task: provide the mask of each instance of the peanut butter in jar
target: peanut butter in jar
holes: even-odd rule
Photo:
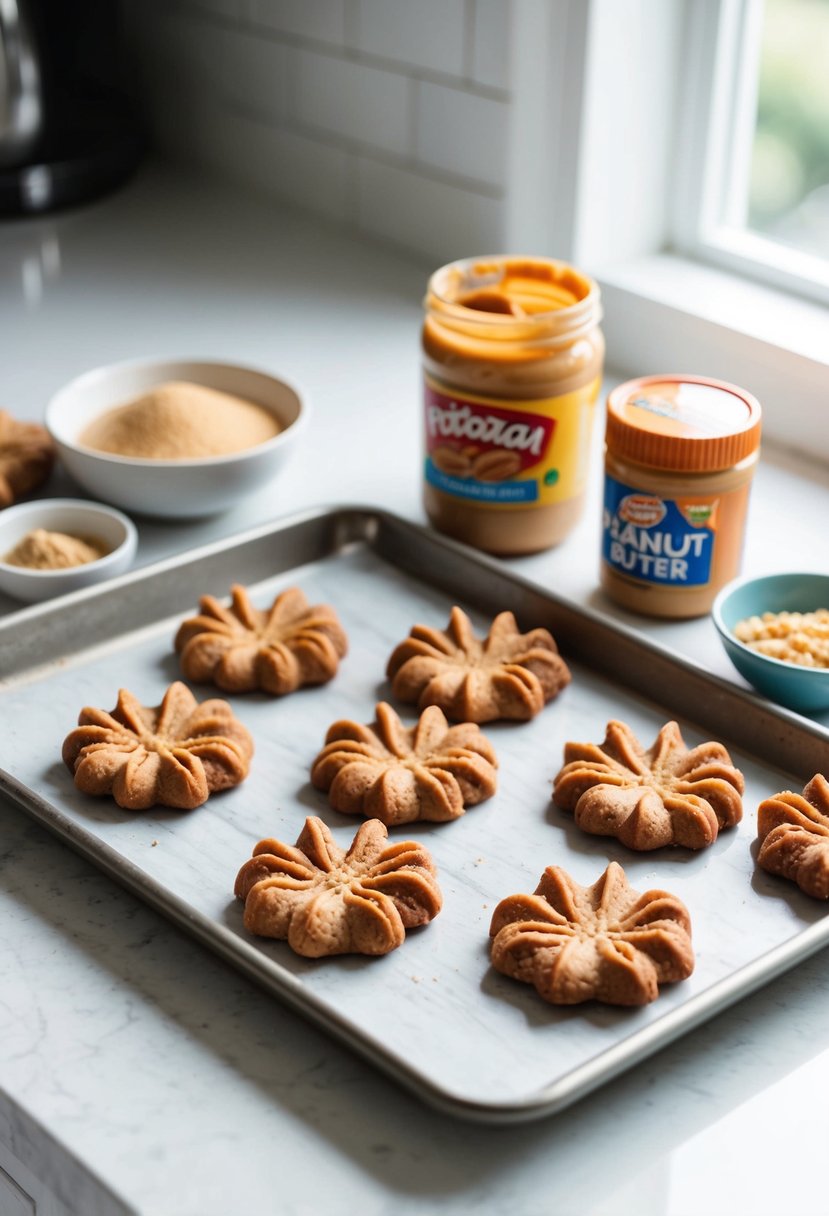
[[[600,386],[604,352],[597,284],[568,264],[548,259],[500,256],[460,261],[439,269],[429,281],[422,338],[425,430],[424,505],[431,523],[439,530],[485,551],[506,555],[536,552],[560,543],[580,518],[587,481],[593,413]]]
[[[751,394],[726,382],[693,376],[655,375],[630,381],[615,388],[608,397],[601,572],[601,587],[616,602],[629,610],[657,617],[686,618],[707,614],[719,590],[739,573],[751,482],[758,461],[761,427],[761,406]]]

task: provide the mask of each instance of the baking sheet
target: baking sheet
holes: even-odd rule
[[[776,710],[628,632],[536,589],[497,563],[384,513],[347,509],[310,513],[23,612],[0,625],[3,737],[1,789],[74,846],[283,999],[346,1041],[433,1104],[471,1118],[500,1122],[532,1118],[561,1108],[829,942],[825,908],[785,882],[755,870],[752,850],[758,801],[781,788],[800,788],[826,761],[829,732],[787,711]],[[389,653],[417,621],[444,627],[455,602],[467,609],[480,633],[498,609],[513,609],[523,627],[550,626],[573,671],[573,684],[529,724],[486,724],[501,761],[497,796],[448,825],[414,824],[389,830],[393,839],[414,838],[427,844],[437,863],[445,904],[439,917],[385,958],[300,959],[285,944],[249,937],[232,890],[236,872],[263,836],[295,842],[307,815],[319,815],[346,848],[362,820],[333,812],[307,776],[330,723],[345,716],[370,723],[378,699],[393,700],[383,674]],[[111,709],[122,685],[153,706],[179,671],[171,644],[179,622],[206,592],[225,597],[232,581],[244,582],[262,607],[284,586],[301,585],[310,601],[334,604],[349,635],[350,651],[333,683],[276,700],[255,694],[229,698],[257,741],[248,781],[190,813],[159,808],[135,814],[78,793],[60,759],[60,745],[85,704]],[[545,865],[563,865],[582,885],[594,882],[612,858],[624,865],[633,888],[664,887],[683,899],[691,912],[697,961],[694,975],[640,1011],[588,1005],[560,1010],[544,1004],[531,988],[494,973],[488,963],[488,928],[494,906],[507,894],[533,890]],[[726,742],[746,778],[745,820],[701,853],[672,850],[633,855],[612,839],[589,837],[551,803],[551,786],[566,740],[600,740],[609,718],[622,718],[648,746],[665,720],[678,718],[689,747],[714,736]],[[414,707],[395,705],[407,725],[415,719]],[[193,686],[200,700],[217,693],[206,686]]]

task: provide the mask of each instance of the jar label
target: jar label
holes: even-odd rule
[[[551,398],[515,401],[469,395],[450,395],[427,375],[424,382],[425,480],[443,493],[475,503],[494,505],[546,506],[582,494],[585,485],[589,458],[593,408],[599,389],[599,379],[571,393]]]
[[[638,581],[666,586],[700,587],[709,583],[717,526],[719,498],[698,496],[668,499],[637,490],[618,481],[608,474],[605,478],[602,555],[605,562],[616,571]]]

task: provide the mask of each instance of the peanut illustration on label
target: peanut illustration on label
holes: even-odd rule
[[[473,465],[469,455],[446,445],[442,445],[434,449],[431,454],[431,458],[436,468],[450,476],[465,477],[472,475]]]
[[[521,459],[516,453],[496,449],[480,453],[472,463],[472,475],[479,480],[483,481],[494,482],[507,480],[517,475],[521,468]]]

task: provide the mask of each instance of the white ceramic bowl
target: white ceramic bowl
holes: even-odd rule
[[[0,511],[0,589],[13,598],[28,602],[42,601],[103,581],[127,570],[133,561],[137,545],[137,532],[133,523],[119,511],[104,505],[76,499],[46,499],[19,504]],[[37,570],[8,564],[2,560],[29,532],[39,528],[81,537],[93,537],[101,541],[109,550],[102,558],[80,566],[54,570]]]
[[[242,366],[202,360],[141,360],[105,366],[85,373],[61,389],[47,405],[45,420],[63,464],[75,480],[98,498],[141,514],[175,518],[199,517],[224,511],[269,482],[277,473],[307,418],[307,409],[296,389],[269,374]],[[125,403],[163,383],[174,380],[190,382],[239,396],[260,405],[273,414],[282,428],[279,434],[264,443],[229,455],[176,461],[125,457],[92,450],[79,444],[79,436],[91,421],[109,409]]]

